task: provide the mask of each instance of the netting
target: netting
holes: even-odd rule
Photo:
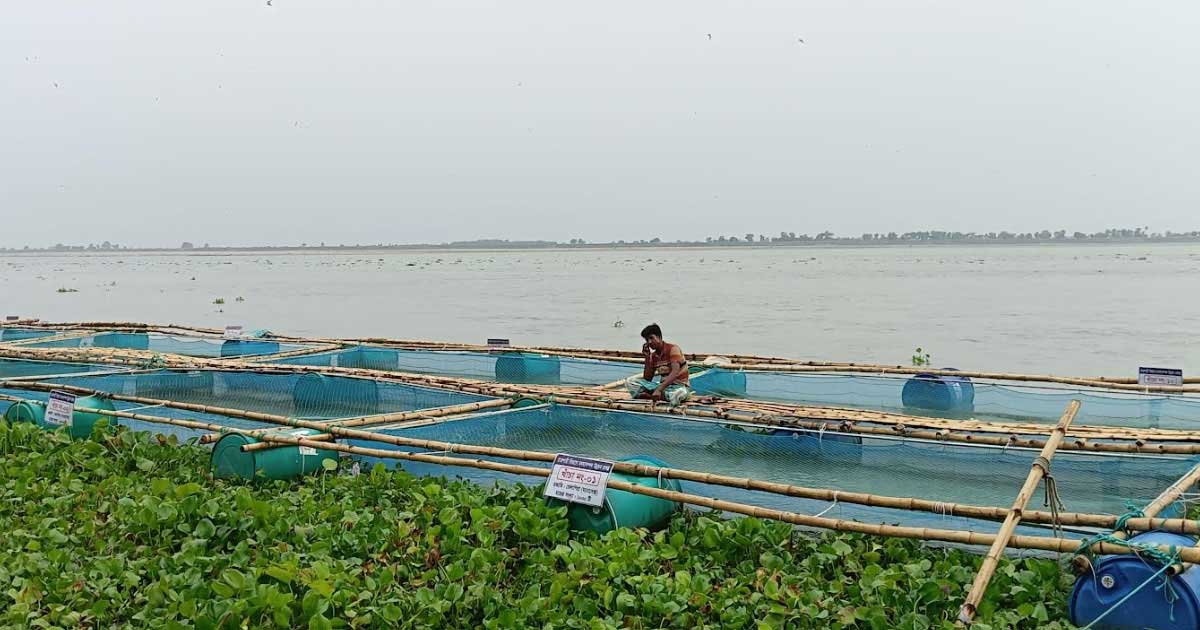
[[[71,374],[98,372],[113,372],[123,370],[114,366],[102,365],[16,359],[0,359],[0,379],[39,376],[53,376]]]
[[[403,436],[514,449],[569,453],[616,460],[637,455],[651,455],[675,467],[813,487],[983,505],[1010,506],[1038,453],[1023,449],[999,449],[799,432],[759,433],[725,425],[654,415],[553,406],[540,409],[518,410],[410,429],[388,429],[380,432]],[[1126,511],[1126,501],[1144,505],[1192,467],[1193,459],[1058,453],[1051,468],[1068,511],[1120,514]],[[937,514],[816,501],[684,481],[684,491],[795,512],[870,522],[994,531],[999,524]],[[537,483],[536,479],[468,468],[404,462],[399,465],[415,474],[463,477],[483,484],[501,480]],[[377,448],[398,448],[377,442],[360,442]],[[1040,508],[1040,491],[1032,505]]]
[[[212,423],[231,428],[254,429],[268,428],[274,425],[214,414],[202,413],[157,406],[147,408],[143,405],[113,400],[114,408],[119,411],[128,411],[161,417],[189,420]],[[146,422],[125,418],[110,418],[110,423],[114,422],[135,431],[144,431],[164,435],[173,435],[184,441],[197,438],[210,431],[199,429],[193,429],[158,423]],[[12,389],[0,389],[0,394],[17,397],[27,400],[46,402],[50,396],[48,392]],[[13,402],[0,399],[0,416],[4,413]]]
[[[31,343],[28,347],[63,348],[109,348],[142,350],[204,358],[229,358],[247,356],[258,356],[303,349],[311,346],[303,344],[284,343],[255,339],[227,340],[210,338],[177,336],[154,333],[137,333],[109,332],[75,338]]]
[[[713,377],[694,377],[693,384],[697,390],[718,395],[737,396],[802,404],[858,408],[918,415],[953,417],[971,417],[988,420],[1056,422],[1071,399],[1079,399],[1083,405],[1076,423],[1143,428],[1195,429],[1200,422],[1200,397],[1112,393],[1062,387],[1048,388],[989,383],[973,383],[973,405],[943,411],[905,406],[904,390],[911,378],[888,376],[857,376],[712,370]],[[739,373],[745,375],[740,381],[735,377]]]
[[[299,365],[343,367],[451,376],[509,383],[597,385],[616,381],[640,371],[640,366],[623,363],[528,353],[507,352],[493,353],[405,350],[368,346],[311,355],[281,359],[277,363]]]
[[[483,396],[373,380],[317,374],[267,374],[248,371],[164,371],[148,373],[69,377],[59,378],[51,381],[117,394],[200,404],[308,419],[334,419],[423,409],[488,400]]]
[[[63,331],[23,328],[0,328],[0,342],[8,342],[52,336],[60,334]]]

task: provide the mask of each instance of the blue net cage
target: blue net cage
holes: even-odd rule
[[[365,379],[317,374],[277,374],[238,370],[222,371],[182,371],[162,370],[148,373],[69,377],[58,378],[51,381],[117,394],[268,413],[306,419],[326,420],[423,409],[488,400],[485,396]]]
[[[58,335],[63,331],[28,328],[12,327],[0,328],[0,342],[10,342],[27,340]]]
[[[660,415],[595,410],[557,405],[547,407],[493,413],[416,428],[380,429],[384,433],[412,438],[555,453],[560,452],[615,460],[647,454],[676,467],[797,485],[884,495],[921,497],[946,503],[1010,506],[1037,453],[1026,449],[1004,449],[798,431],[774,431]],[[1121,515],[1129,502],[1138,505],[1148,502],[1192,467],[1197,458],[1058,453],[1051,467],[1068,510]],[[795,512],[871,522],[994,531],[998,524],[956,517],[950,512],[938,514],[817,501],[684,481],[684,491]],[[499,480],[538,483],[538,479],[467,468],[381,459],[419,475],[458,476],[485,484]],[[361,441],[362,445],[380,448],[400,448],[379,442]],[[494,461],[515,461],[483,456]]]
[[[230,340],[201,337],[192,337],[151,333],[106,332],[75,338],[30,343],[28,347],[65,348],[109,348],[143,350],[161,353],[206,358],[231,358],[247,356],[259,356],[312,348],[307,344],[283,343],[269,340],[253,339]]]
[[[524,352],[500,352],[492,353],[409,350],[370,346],[361,346],[343,350],[281,359],[275,362],[282,364],[369,369],[467,378],[510,383],[530,383],[554,385],[599,385],[625,378],[640,372],[640,366],[625,363],[575,358]]]

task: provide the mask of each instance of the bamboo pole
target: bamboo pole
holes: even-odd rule
[[[1026,479],[983,561],[965,601],[960,609],[959,620],[962,624],[970,624],[990,582],[1004,551],[1013,535],[1031,496],[1038,486],[1050,473],[1050,462],[1079,410],[1081,403],[1077,400],[1072,400],[1068,405],[1060,420],[1053,430],[1030,470]]]

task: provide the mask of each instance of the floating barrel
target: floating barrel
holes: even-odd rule
[[[226,357],[245,356],[274,354],[279,352],[280,344],[277,342],[265,341],[229,339],[223,342],[221,348],[220,357]]]
[[[902,391],[902,406],[919,409],[945,412],[964,413],[973,413],[974,387],[969,378],[964,377],[921,373],[907,380]]]
[[[131,394],[136,396],[159,399],[190,401],[202,400],[209,401],[215,394],[215,377],[212,371],[192,371],[188,372],[166,372],[135,375]]]
[[[378,382],[371,379],[344,377],[335,377],[314,373],[306,373],[298,378],[292,390],[295,413],[302,417],[331,418],[370,415],[379,413],[379,401]]]
[[[397,371],[399,367],[398,351],[386,348],[373,348],[359,347],[334,355],[332,365],[336,367],[390,371]]]
[[[289,479],[319,471],[323,468],[323,461],[332,460],[336,463],[338,456],[336,451],[289,445],[248,452],[241,451],[242,446],[262,441],[250,435],[230,433],[223,436],[213,447],[210,463],[214,476],[219,478],[262,479]],[[266,433],[298,437],[317,434],[315,429],[281,429]]]
[[[91,409],[114,410],[114,406],[109,399],[97,396],[77,397],[68,433],[73,438],[87,438],[91,436],[97,422],[104,419],[111,428],[119,424],[116,417],[78,411],[78,409]],[[26,400],[12,404],[4,414],[5,420],[9,423],[31,422],[47,430],[56,430],[61,426],[45,421],[46,403]]]
[[[736,370],[726,370],[717,368],[701,369],[690,373],[689,377],[691,389],[698,394],[719,396],[732,398],[737,397],[745,397],[747,393],[747,377],[744,371]]]
[[[862,436],[850,435],[798,429],[772,429],[769,437],[772,450],[785,452],[791,455],[799,454],[820,457],[859,461],[862,456]]]
[[[1160,576],[1150,580],[1161,567],[1133,554],[1103,556],[1098,560],[1091,571],[1077,579],[1069,601],[1069,613],[1072,624],[1100,630],[1120,630],[1148,628],[1159,630],[1194,630],[1200,626],[1200,571],[1194,566],[1173,577]],[[1190,547],[1197,543],[1194,538],[1178,534],[1154,531],[1132,537],[1131,542],[1163,546]],[[1170,590],[1163,588],[1163,578],[1170,580]],[[1166,599],[1171,590],[1178,597],[1173,601]],[[1087,626],[1102,615],[1105,615],[1095,626]],[[1152,581],[1136,593],[1136,589],[1148,581]]]
[[[568,519],[571,529],[579,531],[591,531],[602,534],[620,527],[631,527],[658,528],[665,524],[678,507],[677,503],[669,500],[608,488],[603,507],[595,507],[579,504],[570,504],[568,508]],[[680,482],[675,479],[659,479],[655,477],[639,477],[613,471],[609,479],[645,486],[680,492]],[[660,467],[668,467],[664,462],[649,456],[637,456],[620,461],[629,463]]]
[[[98,348],[109,348],[124,349],[145,350],[149,350],[149,335],[145,333],[126,333],[114,332],[112,333],[104,333],[96,335],[92,338],[92,346]]]
[[[495,378],[497,382],[555,385],[560,384],[561,374],[560,360],[557,356],[514,352],[503,354],[497,357],[495,364]]]

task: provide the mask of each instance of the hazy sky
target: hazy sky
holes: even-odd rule
[[[132,245],[397,242],[435,242],[486,237],[570,239],[698,238],[719,234],[835,231],[1100,229],[1136,225],[1158,230],[1200,228],[1200,2],[961,2],[701,2],[427,1],[197,0],[6,2],[0,37],[0,246],[111,241]]]

